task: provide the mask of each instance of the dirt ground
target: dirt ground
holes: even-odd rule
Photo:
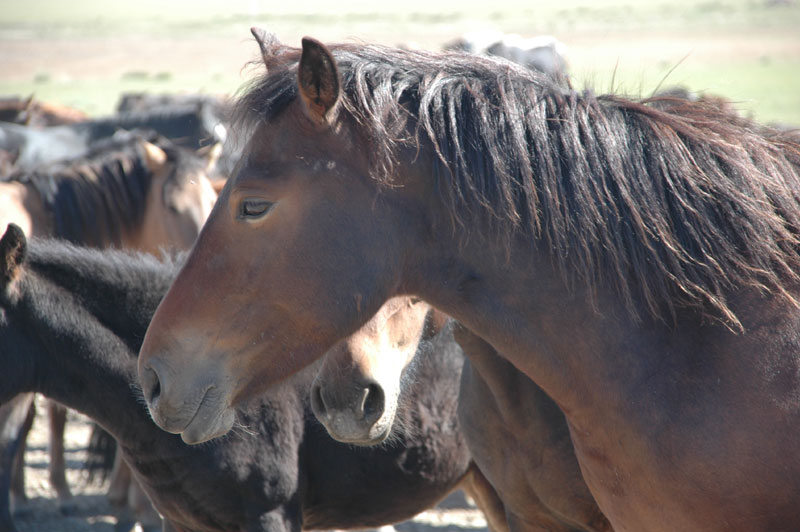
[[[48,480],[47,425],[44,399],[39,396],[37,400],[37,416],[29,438],[26,454],[26,493],[29,499],[28,504],[17,512],[15,519],[18,532],[141,532],[141,527],[125,515],[117,515],[105,498],[106,487],[96,484],[87,484],[81,468],[86,456],[86,447],[91,431],[91,423],[86,417],[74,412],[69,413],[65,438],[67,477],[74,495],[73,507],[66,513],[60,510]],[[410,521],[382,528],[379,532],[482,532],[487,530],[482,513],[465,500],[461,492],[456,492],[446,499],[438,507],[422,513]]]

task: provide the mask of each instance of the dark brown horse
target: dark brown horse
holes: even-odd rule
[[[241,131],[251,139],[239,164],[148,330],[139,361],[140,378],[155,422],[193,443],[225,433],[236,419],[232,408],[298,371],[366,321],[390,296],[413,293],[450,315],[490,343],[502,359],[539,386],[563,410],[584,479],[602,511],[617,530],[799,530],[800,442],[800,245],[800,147],[710,102],[677,101],[670,105],[573,92],[532,73],[484,59],[353,44],[329,47],[305,38],[302,50],[283,47],[272,38],[261,38],[267,72],[240,101]],[[491,412],[476,404],[469,417],[489,430]]]
[[[497,503],[495,493],[472,464],[456,421],[457,389],[463,358],[459,350],[435,345],[437,357],[423,357],[416,369],[416,383],[403,391],[412,406],[397,417],[401,426],[385,446],[357,447],[336,442],[320,427],[309,410],[309,394],[314,367],[238,410],[240,428],[228,436],[200,446],[187,445],[179,437],[162,431],[151,421],[136,384],[136,355],[148,322],[178,269],[173,261],[113,250],[102,251],[73,246],[59,241],[31,239],[29,247],[19,228],[11,225],[0,243],[0,402],[23,391],[41,392],[94,418],[118,439],[122,455],[165,519],[165,530],[184,532],[279,532],[285,530],[375,527],[404,520],[435,504],[455,487],[464,487],[479,500]]]

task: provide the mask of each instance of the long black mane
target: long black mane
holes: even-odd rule
[[[601,284],[615,286],[633,315],[666,318],[684,305],[698,308],[736,328],[740,327],[725,294],[744,285],[779,292],[791,299],[788,286],[799,279],[798,230],[800,226],[800,145],[737,115],[718,100],[642,99],[578,92],[508,62],[459,54],[400,50],[374,45],[343,44],[329,47],[338,64],[342,85],[341,107],[370,143],[372,174],[379,182],[392,183],[404,153],[431,157],[440,196],[451,214],[455,227],[493,231],[511,241],[511,235],[528,234],[536,245],[548,250],[569,282],[580,281],[590,289]],[[297,97],[296,77],[299,50],[268,42],[263,49],[267,73],[254,81],[238,102],[236,114],[239,126],[246,131],[261,121],[270,121]]]
[[[120,246],[124,235],[137,229],[142,223],[147,207],[147,197],[153,182],[153,172],[147,165],[143,144],[145,140],[154,142],[166,152],[171,173],[166,180],[176,180],[186,169],[190,158],[164,138],[147,133],[124,133],[95,143],[89,153],[79,159],[46,165],[30,171],[21,170],[10,175],[7,179],[31,184],[44,200],[46,210],[52,214],[54,232],[53,236],[77,243],[94,246]]]

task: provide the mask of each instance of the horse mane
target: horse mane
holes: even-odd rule
[[[614,286],[633,316],[674,317],[677,307],[693,307],[735,329],[742,328],[725,295],[743,286],[776,291],[794,302],[788,287],[800,279],[800,256],[798,249],[800,174],[800,145],[789,137],[737,115],[730,105],[720,99],[636,98],[579,92],[510,62],[455,53],[400,50],[374,45],[343,44],[331,46],[342,81],[341,105],[347,118],[359,126],[369,146],[371,173],[378,182],[391,184],[401,150],[431,159],[437,190],[456,228],[480,230],[505,239],[509,254],[512,236],[527,235],[533,244],[549,251],[569,285],[584,284],[593,298],[596,285]],[[298,50],[274,43],[262,50],[267,73],[255,79],[238,100],[235,119],[245,132],[262,121],[269,122],[297,97]]]
[[[153,175],[146,163],[146,157],[142,142],[146,140],[155,142],[167,153],[168,159],[173,165],[173,176],[179,165],[174,161],[179,157],[178,151],[163,139],[157,139],[143,134],[127,133],[93,143],[89,152],[79,159],[49,165],[29,171],[20,171],[7,179],[29,183],[35,187],[53,216],[54,236],[73,242],[100,247],[109,245],[120,246],[124,235],[136,229],[142,222],[147,205],[147,198]]]

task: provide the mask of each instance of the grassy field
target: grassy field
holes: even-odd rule
[[[313,0],[295,4],[248,0],[209,1],[65,2],[58,0],[4,0],[0,19],[0,94],[27,94],[76,106],[96,115],[111,112],[120,93],[132,91],[233,93],[249,77],[244,63],[254,58],[256,48],[249,36],[249,26],[257,25],[274,31],[286,43],[297,44],[302,35],[312,35],[323,40],[361,40],[397,44],[402,43],[435,49],[464,32],[489,28],[526,35],[553,34],[568,45],[571,70],[578,86],[589,85],[594,91],[646,95],[659,86],[678,85],[731,98],[741,108],[761,120],[800,124],[800,0],[752,0],[704,1],[564,0],[553,2],[404,1],[377,9],[374,2],[360,1],[336,3]]]

